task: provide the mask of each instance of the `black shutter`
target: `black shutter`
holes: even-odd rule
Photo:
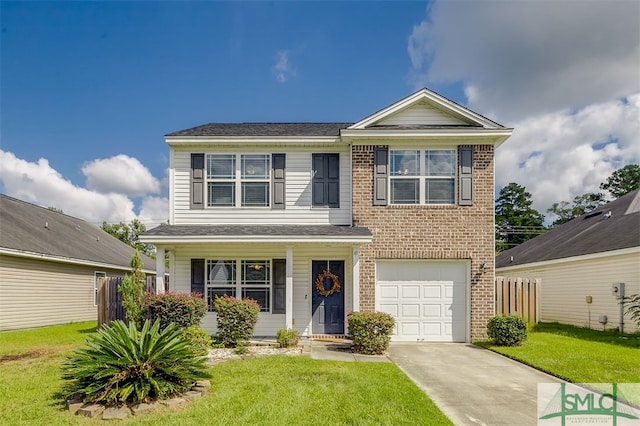
[[[191,209],[204,209],[204,199],[205,181],[204,176],[205,174],[204,153],[191,153],[191,181],[190,185],[191,189],[190,200],[190,205]]]
[[[468,206],[473,204],[473,146],[459,146],[459,174],[458,178],[459,192],[459,197],[458,204],[461,205]]]
[[[286,187],[285,182],[286,154],[272,154],[272,209],[285,209],[285,189]]]
[[[204,295],[205,291],[205,259],[191,259],[191,292],[199,293]]]
[[[272,285],[273,297],[272,314],[286,314],[286,259],[273,259],[273,281]]]
[[[339,207],[340,195],[340,185],[339,181],[340,169],[339,154],[312,154],[312,165],[313,169],[312,188],[312,206],[322,206],[335,208]]]
[[[388,205],[388,196],[387,192],[388,184],[388,148],[385,146],[376,146],[374,149],[374,184],[373,205]]]

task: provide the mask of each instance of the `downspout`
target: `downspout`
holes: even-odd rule
[[[625,288],[625,284],[620,282],[619,286],[620,308],[620,312],[619,331],[620,333],[624,333],[624,306]]]

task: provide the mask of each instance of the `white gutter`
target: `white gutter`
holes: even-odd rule
[[[153,244],[176,244],[199,243],[248,243],[252,242],[257,243],[305,243],[364,244],[372,242],[372,236],[307,236],[295,235],[271,236],[249,235],[232,235],[226,236],[204,235],[198,235],[194,236],[140,236],[140,241]]]
[[[0,248],[0,254],[18,257],[56,262],[70,264],[85,266],[89,266],[104,269],[115,269],[125,271],[131,271],[130,267],[123,266],[100,262],[51,255],[40,253],[17,250],[6,248]],[[156,270],[142,269],[143,273],[156,275]]]
[[[640,253],[640,246],[628,248],[583,255],[537,262],[520,264],[512,266],[496,267],[496,272],[506,272],[514,270],[536,268],[560,264],[592,260],[615,256],[619,256],[637,253]]]
[[[165,138],[167,145],[188,145],[211,144],[220,144],[224,143],[239,144],[272,144],[276,143],[293,144],[336,144],[342,142],[340,136],[259,136],[255,137],[241,136],[166,136]]]

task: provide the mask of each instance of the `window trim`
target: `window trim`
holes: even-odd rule
[[[457,205],[458,176],[457,171],[459,164],[459,157],[458,150],[450,148],[431,148],[427,149],[421,148],[395,148],[388,151],[389,170],[388,174],[387,191],[389,195],[389,205],[396,205],[415,206],[419,205],[426,206],[434,206],[441,205],[446,206]],[[451,175],[446,176],[438,175],[426,175],[427,153],[433,151],[446,151],[450,152],[453,158],[453,163],[451,169]],[[417,174],[411,174],[399,176],[394,174],[393,167],[393,159],[394,153],[399,151],[417,151],[418,155]],[[418,197],[415,203],[397,202],[393,202],[393,193],[392,189],[394,180],[412,180],[418,182]],[[453,181],[453,187],[450,200],[452,202],[428,202],[427,195],[427,182],[436,180],[445,181]]]

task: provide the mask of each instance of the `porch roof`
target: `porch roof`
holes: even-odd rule
[[[217,242],[314,242],[343,243],[358,244],[371,243],[372,235],[369,229],[365,227],[339,226],[333,225],[200,225],[173,225],[163,224],[155,228],[149,230],[140,236],[141,242],[156,244],[163,244]]]

